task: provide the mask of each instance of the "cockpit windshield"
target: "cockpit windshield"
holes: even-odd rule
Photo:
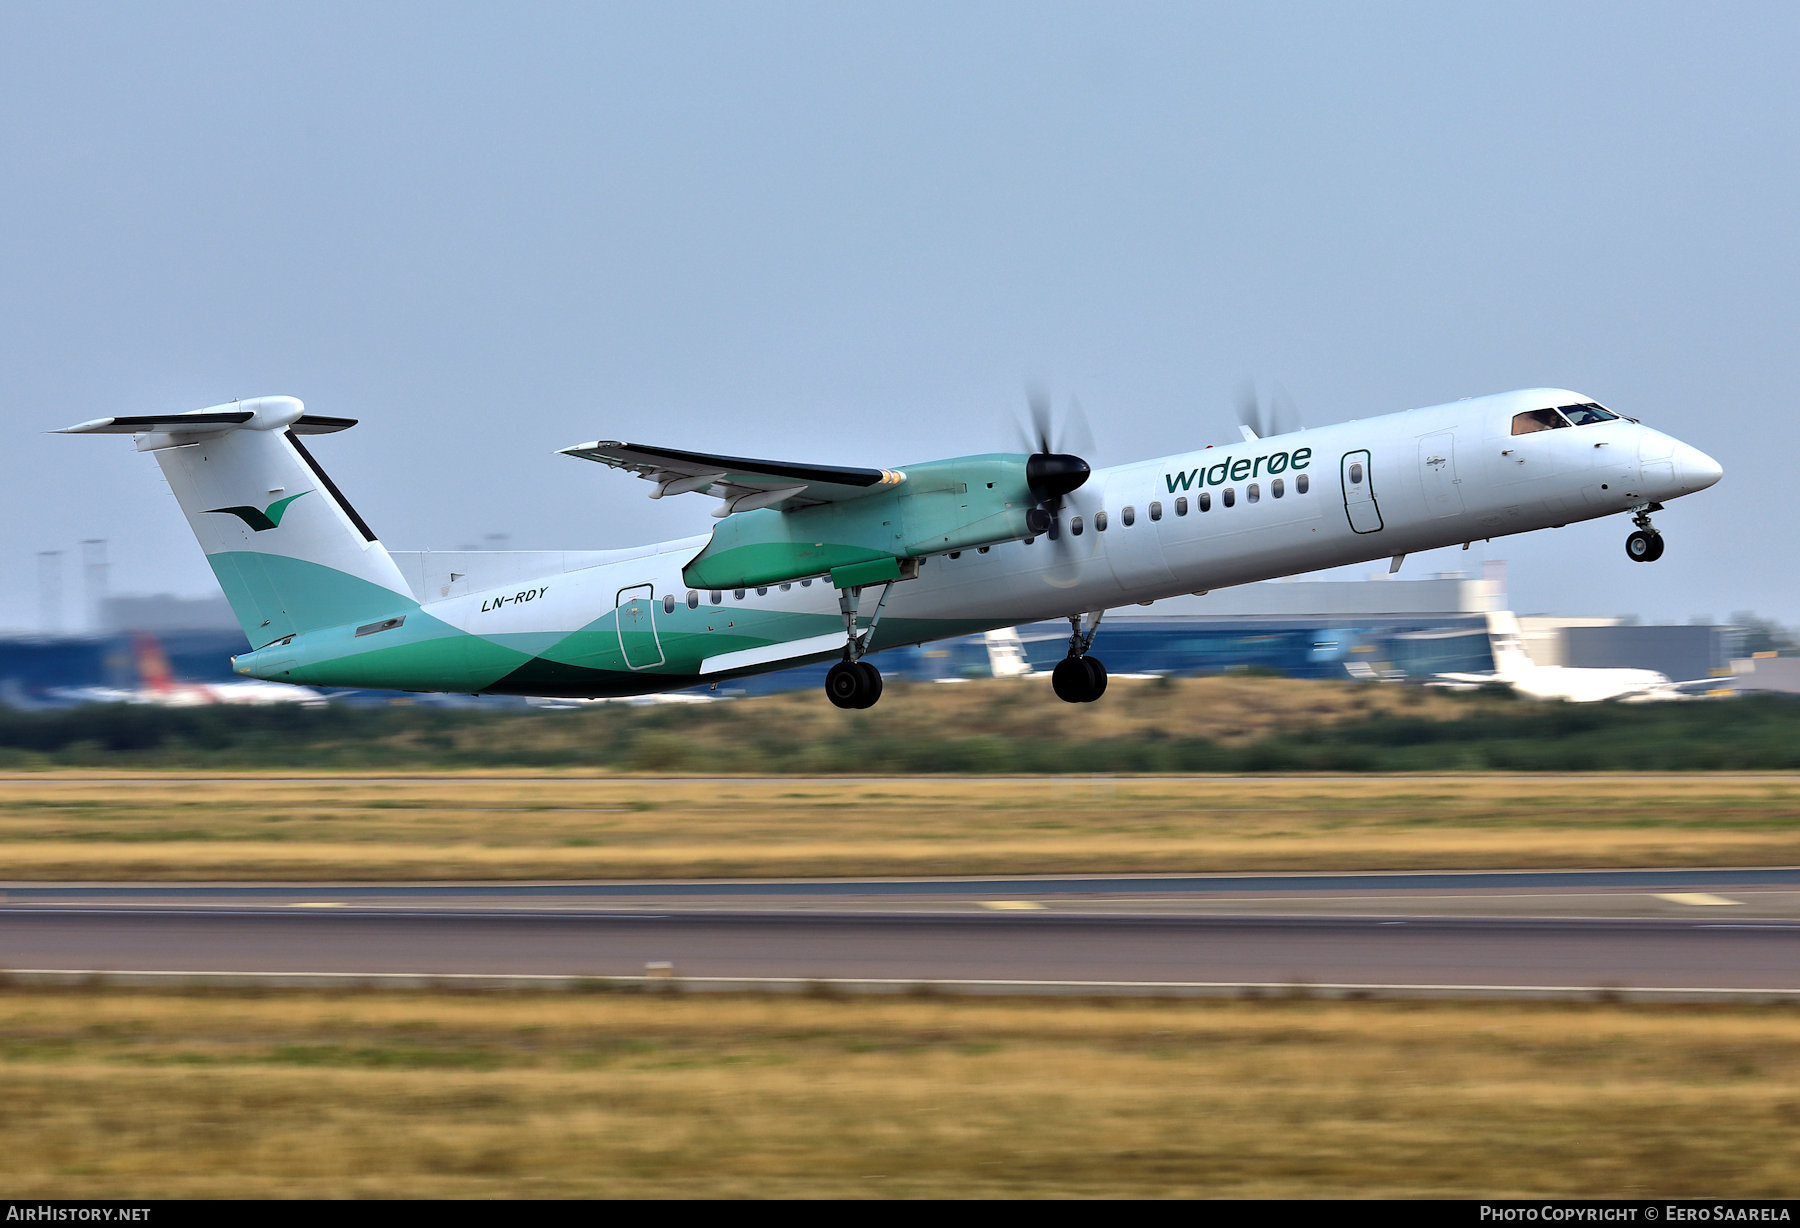
[[[1562,406],[1558,409],[1539,409],[1514,415],[1511,433],[1515,436],[1543,431],[1617,420],[1619,416],[1592,402]]]
[[[1570,422],[1577,426],[1587,425],[1600,422],[1617,420],[1618,416],[1594,402],[1561,407],[1560,412],[1567,417]]]
[[[1521,413],[1513,416],[1511,433],[1515,436],[1562,428],[1567,428],[1570,424],[1555,409],[1539,409]]]

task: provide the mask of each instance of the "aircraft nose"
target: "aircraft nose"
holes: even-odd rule
[[[1723,473],[1722,468],[1716,460],[1698,449],[1683,443],[1677,443],[1674,450],[1673,460],[1675,480],[1682,493],[1693,493],[1707,488],[1719,481]]]

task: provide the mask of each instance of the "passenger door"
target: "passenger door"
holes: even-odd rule
[[[646,584],[618,590],[616,601],[616,621],[621,652],[628,667],[635,670],[661,665],[665,658],[655,626],[653,585]]]
[[[1352,529],[1359,534],[1376,533],[1384,527],[1373,488],[1370,454],[1366,449],[1345,453],[1341,460],[1342,489],[1347,516]]]

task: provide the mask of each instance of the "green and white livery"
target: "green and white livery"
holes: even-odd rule
[[[263,397],[181,414],[105,418],[66,428],[67,433],[127,433],[157,459],[252,646],[233,666],[243,676],[308,685],[595,698],[679,689],[836,657],[826,691],[840,707],[867,707],[881,695],[880,675],[867,657],[884,649],[1064,616],[1072,622],[1069,650],[1053,679],[1059,697],[1086,703],[1105,691],[1106,671],[1090,650],[1105,609],[1331,567],[1414,552],[1626,512],[1634,518],[1627,556],[1647,563],[1663,553],[1650,517],[1665,501],[1712,486],[1722,471],[1705,453],[1565,390],[1535,388],[1261,439],[1246,427],[1242,442],[1100,470],[1067,453],[986,454],[871,470],[756,460],[601,440],[563,450],[653,482],[652,498],[693,492],[717,499],[711,532],[634,549],[598,551],[400,552],[386,548],[314,460],[302,438],[346,429],[352,420],[308,414],[297,398]]]

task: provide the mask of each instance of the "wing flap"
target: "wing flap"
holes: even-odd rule
[[[774,506],[782,510],[861,498],[896,486],[905,480],[904,473],[892,470],[815,465],[699,453],[616,441],[597,441],[560,450],[565,454],[632,473],[657,485],[650,498],[690,492],[706,493],[725,501],[724,513]]]

